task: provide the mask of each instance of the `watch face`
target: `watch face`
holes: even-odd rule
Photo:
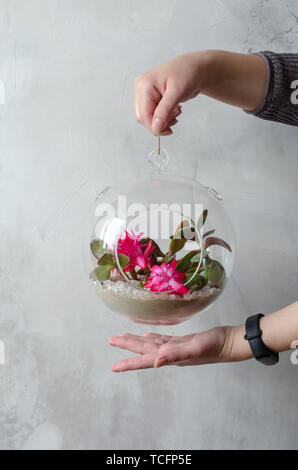
[[[258,357],[257,360],[263,364],[266,365],[273,365],[279,362],[279,357],[277,353],[276,354],[272,354],[267,356]]]

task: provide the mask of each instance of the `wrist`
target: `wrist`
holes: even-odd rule
[[[200,58],[199,72],[201,75],[201,93],[211,97],[216,91],[219,85],[226,80],[227,59],[225,56],[226,52],[221,50],[205,50],[199,52]]]
[[[204,51],[204,70],[200,93],[231,105],[236,106],[249,111],[253,111],[259,107],[263,100],[265,95],[267,79],[267,66],[264,59],[259,56],[251,54],[243,54],[220,50],[208,50]]]
[[[279,352],[285,351],[291,348],[291,344],[298,339],[298,302],[296,302],[276,312],[264,316],[260,322],[260,327],[262,331],[262,338],[265,345],[274,351]]]
[[[260,321],[260,328],[262,331],[262,339],[265,345],[270,349],[276,352],[281,352],[290,349],[292,344],[298,340],[298,302],[296,302],[274,313],[262,317]],[[253,354],[248,341],[244,339],[246,333],[244,324],[236,326],[229,326],[223,327],[225,331],[223,345],[220,354],[221,362],[243,361],[252,358]]]
[[[204,50],[196,52],[197,58],[197,72],[198,80],[200,84],[200,93],[207,94],[207,91],[213,88],[213,84],[216,79],[216,71],[218,67],[218,56],[221,51],[213,50]]]
[[[252,358],[253,356],[249,343],[244,339],[245,333],[245,325],[241,324],[236,326],[226,327],[226,337],[225,344],[223,349],[223,353],[226,362],[234,362],[247,360]]]

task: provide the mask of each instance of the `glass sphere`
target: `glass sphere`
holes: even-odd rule
[[[110,310],[124,315],[136,322],[149,324],[170,325],[179,323],[208,308],[222,293],[231,274],[235,252],[234,231],[229,218],[222,205],[221,198],[214,190],[186,177],[158,173],[137,177],[120,185],[104,189],[97,199],[95,212],[96,218],[91,244],[91,257],[93,268],[90,278],[99,297]]]

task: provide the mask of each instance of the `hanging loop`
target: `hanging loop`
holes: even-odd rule
[[[154,173],[157,174],[161,174],[165,167],[168,165],[169,161],[169,156],[167,152],[163,149],[160,149],[159,155],[157,151],[152,151],[148,156],[149,162],[153,165]]]

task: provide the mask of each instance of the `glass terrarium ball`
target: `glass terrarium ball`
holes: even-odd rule
[[[171,325],[179,323],[208,308],[222,293],[231,274],[233,265],[235,248],[233,227],[218,194],[213,190],[189,178],[158,173],[136,178],[118,186],[106,188],[98,197],[96,203],[96,221],[91,243],[91,258],[93,266],[90,278],[102,302],[111,310],[125,315],[135,322],[150,324]]]

